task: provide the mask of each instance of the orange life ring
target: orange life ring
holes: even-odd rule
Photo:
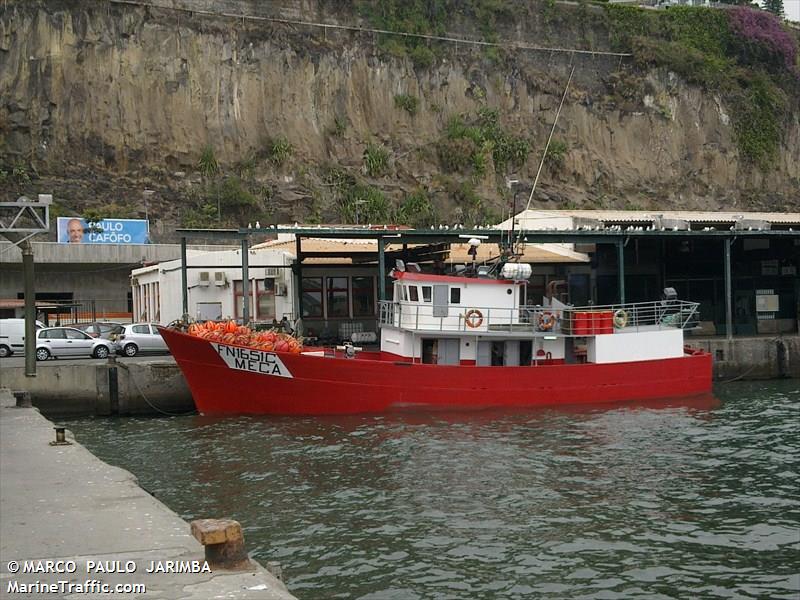
[[[465,322],[468,327],[473,328],[477,328],[481,326],[483,322],[483,316],[480,310],[474,309],[470,309],[465,316]]]
[[[539,315],[538,320],[538,329],[541,331],[548,331],[554,327],[556,319],[552,312],[544,312]]]

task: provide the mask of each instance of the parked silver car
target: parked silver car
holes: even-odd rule
[[[74,328],[66,327],[51,327],[37,330],[36,359],[42,361],[50,358],[73,357],[85,356],[83,357],[106,358],[118,348],[114,342],[100,338],[93,338],[84,332]]]
[[[75,327],[80,330],[85,332],[94,338],[99,337],[110,340],[115,340],[115,336],[122,332],[123,327],[120,323],[110,322],[95,322],[76,325]]]
[[[140,353],[159,352],[169,352],[167,345],[159,333],[155,324],[143,323],[136,323],[124,325],[123,331],[116,335],[116,341],[119,353],[130,357],[135,356]]]

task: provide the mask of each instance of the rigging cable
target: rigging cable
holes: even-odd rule
[[[550,145],[569,89],[574,72],[576,67],[573,65],[555,118],[543,153],[541,158],[539,167],[525,208],[525,213],[529,210],[543,167],[547,154]],[[516,245],[520,244],[522,234],[525,228],[521,227],[517,239]],[[515,214],[512,218],[513,220],[516,216]]]

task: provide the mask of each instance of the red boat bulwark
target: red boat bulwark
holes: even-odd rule
[[[450,410],[587,404],[693,396],[708,393],[711,388],[712,357],[707,353],[689,350],[682,357],[602,364],[557,364],[526,366],[447,366],[395,360],[375,354],[361,355],[353,359],[315,355],[267,352],[210,341],[167,328],[159,329],[187,380],[199,412],[210,415],[235,414],[316,415],[366,413],[420,409]]]

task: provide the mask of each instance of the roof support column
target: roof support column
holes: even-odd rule
[[[301,238],[299,234],[295,234],[295,240],[296,246],[295,250],[296,258],[294,271],[296,279],[296,286],[295,286],[297,297],[296,306],[297,304],[297,314],[295,318],[303,318],[303,292],[302,263],[303,259],[301,247]]]
[[[181,281],[182,307],[183,313],[182,320],[187,321],[189,317],[188,308],[188,288],[187,265],[187,258],[186,237],[181,237]]]
[[[727,236],[724,241],[724,272],[725,294],[726,318],[726,335],[728,340],[732,340],[733,336],[732,287],[731,260],[731,251],[732,239]]]
[[[379,299],[382,303],[386,300],[385,269],[384,238],[380,235],[377,239],[378,245],[378,257],[379,279],[378,283],[379,287]]]
[[[36,377],[36,321],[34,275],[34,256],[33,249],[29,240],[25,240],[21,246],[24,277],[24,310],[25,318],[24,329],[25,377]]]
[[[244,326],[249,325],[250,321],[250,296],[249,273],[249,239],[246,235],[241,239],[242,271],[242,321]]]
[[[617,248],[618,272],[619,300],[620,304],[625,304],[625,283],[624,260],[624,241],[621,239],[616,242]]]

